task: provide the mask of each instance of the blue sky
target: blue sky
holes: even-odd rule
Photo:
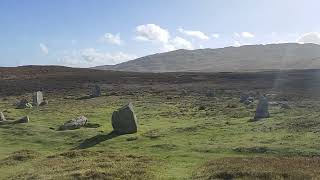
[[[230,46],[239,46],[249,44],[260,44],[294,42],[304,43],[308,42],[320,44],[319,1],[313,0],[207,0],[89,0],[0,0],[0,66],[13,66],[34,64],[45,65],[62,65],[78,67],[87,67],[106,64],[114,64],[150,54],[180,49],[216,48]]]

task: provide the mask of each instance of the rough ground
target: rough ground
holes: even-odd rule
[[[39,67],[32,66],[16,68],[0,68],[0,109],[10,121],[26,115],[30,116],[30,124],[0,125],[0,179],[148,179],[268,179],[317,179],[319,174],[320,138],[319,74],[319,70],[277,72],[241,73],[168,73],[164,74],[130,73],[56,67]],[[251,92],[255,97],[259,93],[267,93],[271,101],[279,101],[288,100],[291,109],[281,109],[277,104],[270,107],[271,118],[257,122],[248,122],[253,116],[255,106],[246,106],[238,102],[241,92]],[[111,116],[112,112],[129,101],[133,103],[139,123],[139,130],[137,134],[118,136],[112,135]],[[31,93],[37,90],[42,90],[49,101],[49,105],[30,109],[15,109],[14,102],[22,97],[31,97]],[[101,126],[90,126],[70,131],[57,131],[58,127],[66,121],[84,114],[92,124],[97,124]],[[101,84],[103,96],[89,99],[84,98],[95,84]],[[205,97],[206,91],[215,89],[216,97]]]

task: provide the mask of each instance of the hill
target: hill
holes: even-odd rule
[[[320,45],[312,44],[305,44],[287,43],[285,44],[253,45],[249,45],[238,47],[230,47],[215,49],[182,50],[178,50],[170,52],[151,55],[139,58],[134,60],[111,66],[109,65],[96,67],[94,69],[123,71],[142,72],[223,72],[246,71],[276,70],[303,69],[315,69],[320,68]]]

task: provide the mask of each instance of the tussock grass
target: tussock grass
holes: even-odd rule
[[[104,151],[92,151],[83,150],[79,151],[69,151],[58,154],[48,156],[32,162],[28,168],[15,173],[8,176],[7,179],[111,179],[131,179],[135,180],[144,179],[152,179],[152,175],[150,169],[152,162],[150,158],[144,156],[117,154]]]
[[[281,179],[288,179],[303,180],[320,179],[320,158],[277,158],[257,157],[255,158],[224,158],[210,161],[200,167],[193,175],[193,179],[256,179],[266,180]]]

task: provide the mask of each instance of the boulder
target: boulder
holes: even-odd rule
[[[240,97],[240,101],[238,102],[242,103],[246,101],[250,96],[247,94],[242,94]]]
[[[33,107],[31,103],[26,99],[21,99],[23,100],[19,100],[21,101],[17,103],[17,108],[19,109],[32,108]]]
[[[39,106],[44,103],[43,94],[41,91],[38,91],[34,93],[33,98],[33,105],[35,106]]]
[[[84,126],[88,123],[88,119],[84,116],[80,116],[78,117],[73,119],[69,121],[68,121],[61,126],[60,125],[59,130],[71,130],[78,129]]]
[[[258,104],[256,110],[254,118],[256,120],[264,118],[268,118],[270,115],[268,110],[269,102],[268,104],[268,99],[264,96],[260,96]]]
[[[30,121],[28,116],[24,116],[26,117],[22,117],[21,119],[14,121],[14,123],[28,123]]]
[[[136,133],[137,131],[137,119],[134,112],[132,103],[130,103],[115,111],[113,112],[112,117],[112,125],[115,133],[120,135],[125,134],[129,134]]]
[[[100,97],[101,95],[101,89],[99,85],[95,85],[95,87],[93,88],[91,96],[94,97]]]
[[[4,112],[0,112],[0,121],[6,121],[6,119],[3,113]]]
[[[240,101],[238,102],[245,104],[245,105],[249,105],[254,102],[254,98],[253,97],[248,95],[249,94],[244,94],[240,96]]]

